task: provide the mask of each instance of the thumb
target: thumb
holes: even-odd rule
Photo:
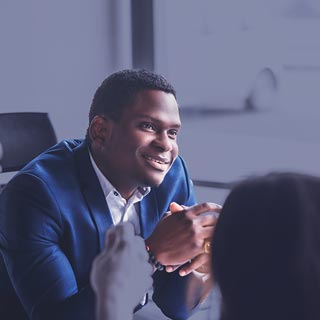
[[[184,207],[175,202],[171,202],[169,208],[172,213],[174,213],[180,211],[181,211],[185,208]]]

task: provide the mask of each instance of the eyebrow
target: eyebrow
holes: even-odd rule
[[[156,118],[152,117],[148,115],[144,115],[142,114],[140,115],[136,115],[137,120],[138,119],[142,119],[151,121],[155,123],[160,124],[164,122]],[[177,123],[175,124],[170,124],[169,127],[175,128],[179,128],[181,127],[181,123]]]

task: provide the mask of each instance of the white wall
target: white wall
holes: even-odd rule
[[[87,126],[87,117],[92,97],[98,85],[109,73],[122,68],[131,67],[130,18],[130,0],[0,0],[0,112],[33,111],[48,112],[55,128],[58,139],[83,137]]]

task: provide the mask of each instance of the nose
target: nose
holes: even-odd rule
[[[153,141],[153,144],[154,146],[162,151],[171,151],[173,148],[173,143],[174,143],[172,139],[171,140],[167,134],[168,133],[162,132],[164,133],[159,133]]]

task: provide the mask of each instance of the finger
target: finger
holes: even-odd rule
[[[169,265],[165,267],[166,272],[170,273],[173,272],[181,266],[179,265]]]
[[[188,264],[183,267],[179,270],[179,275],[181,276],[185,276],[189,274],[201,266],[209,260],[210,256],[207,254],[200,254],[195,258]]]
[[[210,212],[212,213],[207,213],[204,215],[198,216],[195,218],[200,225],[204,227],[209,226],[215,226],[218,220],[215,214],[215,213]]]
[[[180,211],[181,211],[185,208],[184,207],[175,202],[171,202],[173,203],[170,203],[169,210],[173,213]]]
[[[217,212],[222,209],[220,208],[221,206],[214,203],[206,202],[204,203],[195,205],[184,210],[192,215],[196,215],[197,216],[203,213],[208,212]]]
[[[166,212],[163,216],[162,219],[164,219],[170,216],[171,214],[172,216],[172,212],[170,211]]]
[[[213,235],[214,229],[215,228],[211,226],[208,226],[201,228],[200,235],[199,233],[199,238],[204,240],[207,239],[211,239]]]

